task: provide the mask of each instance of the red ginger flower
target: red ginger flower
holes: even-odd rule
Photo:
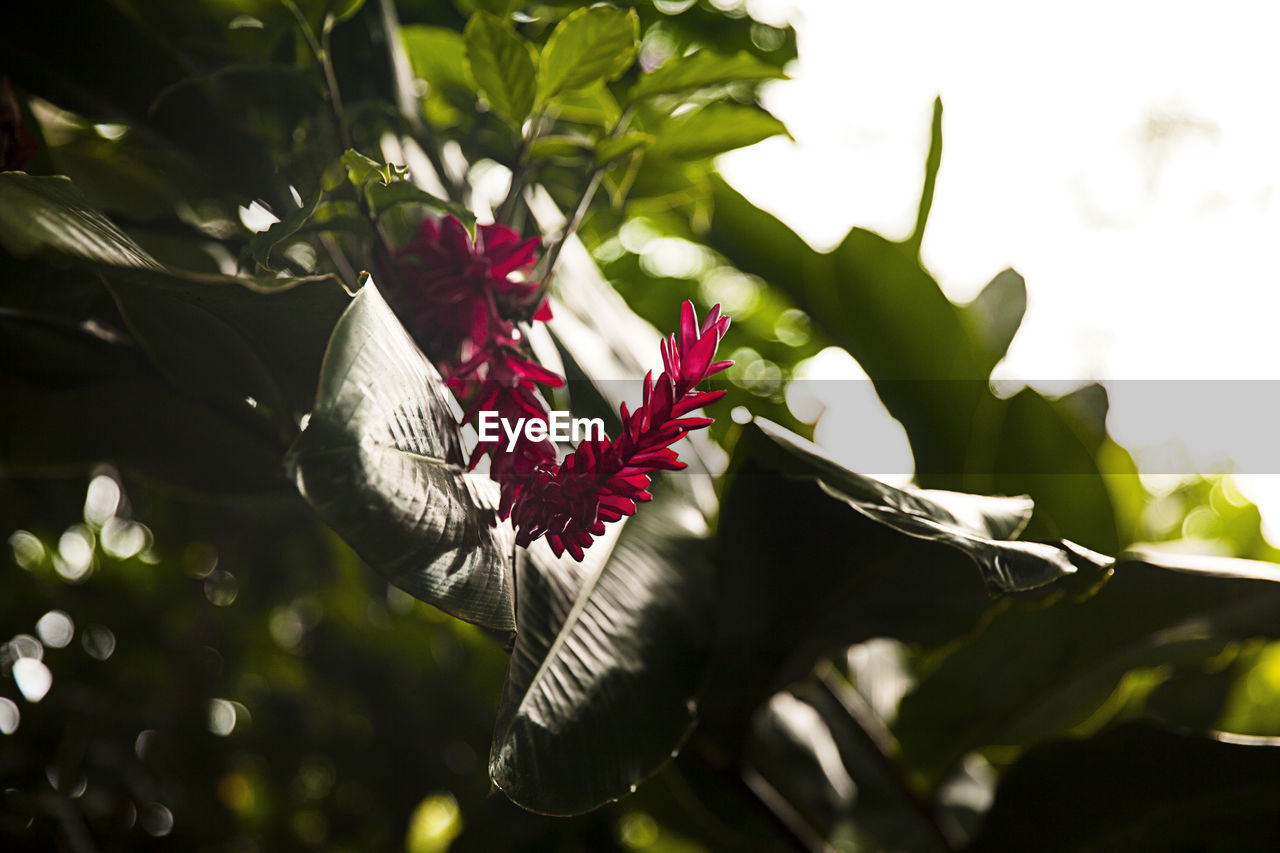
[[[567,551],[578,561],[607,524],[633,514],[638,502],[650,501],[650,474],[658,470],[678,470],[686,466],[670,447],[692,430],[710,425],[712,418],[688,416],[690,412],[718,400],[725,392],[697,392],[695,386],[733,363],[711,361],[730,321],[715,307],[699,327],[691,303],[684,303],[680,331],[661,343],[664,370],[655,382],[651,373],[645,377],[642,406],[633,413],[621,407],[622,435],[615,441],[607,438],[587,440],[557,465],[555,445],[549,440],[532,441],[522,430],[510,451],[499,441],[480,442],[471,454],[471,468],[487,453],[491,459],[490,476],[501,485],[500,516],[511,518],[519,545],[527,546],[543,535],[557,556]],[[425,219],[418,233],[396,256],[408,292],[401,296],[410,329],[420,346],[436,359],[449,387],[468,404],[462,422],[472,422],[481,411],[495,411],[500,418],[513,423],[523,418],[548,421],[548,410],[537,386],[560,387],[563,379],[530,359],[516,324],[518,318],[546,321],[552,316],[537,284],[514,276],[532,270],[539,239],[520,240],[518,233],[501,225],[479,226],[474,244],[459,221]]]
[[[503,225],[478,225],[474,243],[459,220],[450,216],[439,220],[425,218],[416,234],[395,256],[406,288],[402,299],[410,332],[429,355],[448,364],[460,357],[470,359],[475,353],[459,352],[468,341],[476,351],[488,341],[490,328],[500,336],[514,341],[518,336],[511,318],[530,315],[539,320],[550,319],[550,312],[537,284],[520,276],[531,271],[541,241],[537,237],[521,241],[519,233]]]
[[[688,414],[719,399],[726,391],[698,392],[694,388],[708,377],[732,365],[732,361],[711,361],[730,321],[714,307],[699,327],[691,302],[684,303],[679,335],[672,335],[660,346],[665,369],[655,382],[650,371],[643,383],[643,404],[634,412],[621,405],[622,434],[617,440],[587,439],[557,467],[535,466],[520,478],[503,482],[501,513],[510,515],[519,545],[526,546],[543,535],[557,557],[566,551],[580,562],[595,536],[604,534],[606,524],[634,514],[638,502],[650,501],[650,474],[658,470],[678,470],[686,467],[671,446],[690,431],[708,426],[714,419]]]
[[[532,270],[540,239],[521,240],[517,232],[503,225],[479,225],[474,243],[456,217],[424,219],[417,234],[396,255],[406,292],[402,299],[408,325],[417,343],[436,361],[450,388],[463,400],[471,400],[462,422],[472,421],[480,410],[494,410],[503,418],[535,418],[547,421],[547,408],[538,390],[539,384],[558,388],[564,381],[529,358],[514,320],[525,315],[542,322],[552,317],[545,297],[536,283],[516,276]],[[522,438],[518,454],[540,465],[555,461],[555,447],[548,441],[532,443]],[[484,454],[498,449],[497,441],[478,444],[469,462],[473,468]],[[520,467],[507,463],[502,470]]]

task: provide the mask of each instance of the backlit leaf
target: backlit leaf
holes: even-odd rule
[[[535,73],[532,47],[506,23],[485,12],[477,12],[470,18],[464,33],[468,66],[483,95],[497,113],[518,126],[525,120],[532,108],[535,95]]]
[[[537,90],[539,98],[544,101],[563,92],[576,90],[604,81],[614,80],[628,68],[634,59],[639,31],[639,22],[635,10],[621,10],[605,6],[576,9],[557,25],[540,56],[537,75]]]

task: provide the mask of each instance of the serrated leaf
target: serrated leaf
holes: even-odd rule
[[[477,12],[471,16],[464,32],[467,63],[480,91],[495,111],[519,127],[532,111],[535,95],[535,69],[532,47],[506,23],[486,12]]]
[[[628,132],[615,137],[606,137],[599,142],[596,147],[596,167],[601,167],[641,149],[652,145],[656,138],[651,134],[636,132]]]
[[[671,57],[654,69],[642,75],[629,92],[632,100],[663,94],[671,94],[743,81],[755,81],[787,78],[780,68],[767,64],[744,50],[728,57],[705,49],[689,55]]]
[[[770,137],[787,132],[784,124],[763,110],[757,107],[717,102],[667,120],[657,131],[657,140],[650,150],[654,157],[695,160],[754,144]]]
[[[517,635],[498,716],[490,758],[490,777],[514,802],[535,812],[562,815],[578,814],[625,795],[665,763],[687,737],[696,719],[695,700],[710,640],[711,567],[707,559],[703,518],[672,489],[659,489],[652,503],[621,525],[615,540],[598,539],[582,565],[553,557],[540,541],[521,561]]]
[[[537,93],[540,100],[545,101],[563,92],[581,89],[600,82],[614,80],[628,68],[634,59],[639,32],[639,18],[632,8],[626,11],[604,6],[577,9],[564,18],[553,31],[541,53],[537,74]]]
[[[360,290],[334,329],[320,374],[320,385],[309,421],[285,460],[300,492],[345,541],[377,571],[414,596],[464,620],[506,631],[514,627],[510,570],[511,537],[508,526],[496,526],[496,486],[486,478],[464,472],[457,428],[442,378],[423,356],[371,281]]]

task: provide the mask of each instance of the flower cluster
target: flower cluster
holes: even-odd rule
[[[730,321],[715,307],[700,325],[689,302],[684,303],[680,331],[662,343],[663,373],[645,376],[642,405],[633,412],[621,407],[623,430],[618,439],[589,439],[558,463],[554,443],[521,435],[510,450],[494,440],[477,444],[469,462],[473,468],[486,453],[491,459],[490,475],[501,487],[500,516],[511,519],[521,546],[544,536],[557,555],[567,552],[577,561],[608,523],[635,513],[637,503],[651,499],[648,489],[652,472],[684,468],[671,446],[692,430],[708,426],[713,420],[689,413],[718,399],[724,392],[698,392],[695,386],[732,363],[712,359]],[[512,423],[522,418],[548,421],[549,411],[538,386],[560,387],[564,379],[533,361],[517,324],[520,319],[550,320],[550,310],[538,283],[527,280],[540,242],[535,238],[522,241],[516,232],[502,225],[479,226],[473,242],[460,222],[450,217],[440,221],[428,219],[396,258],[405,291],[399,300],[407,326],[424,351],[435,359],[452,391],[467,402],[463,423],[476,421],[481,411],[492,411]]]
[[[552,317],[548,304],[537,283],[528,280],[540,242],[536,237],[522,241],[516,231],[501,225],[478,225],[474,242],[456,217],[424,219],[416,235],[396,255],[404,291],[399,298],[407,326],[423,351],[432,357],[457,397],[469,401],[463,421],[472,422],[481,410],[494,410],[503,418],[534,418],[546,421],[549,412],[537,386],[561,387],[563,379],[531,359],[516,322],[521,316],[544,322]],[[512,455],[524,461],[494,459],[495,470],[512,476],[535,464],[554,462],[556,452],[551,442],[523,442]],[[469,461],[472,467],[498,444],[492,442],[478,444]]]
[[[557,555],[567,551],[578,561],[595,537],[604,533],[606,523],[634,514],[638,502],[650,501],[650,475],[657,470],[678,470],[686,467],[671,447],[691,430],[707,427],[714,419],[689,415],[695,410],[718,400],[726,391],[699,392],[694,389],[706,378],[732,365],[731,361],[713,361],[716,348],[729,326],[729,317],[722,317],[716,305],[699,327],[691,302],[684,302],[679,335],[672,334],[661,346],[664,369],[655,382],[651,371],[644,379],[642,405],[631,413],[623,403],[620,413],[623,429],[618,439],[586,440],[559,465],[538,472],[514,500],[510,515],[517,532],[517,543],[526,546],[542,535]]]

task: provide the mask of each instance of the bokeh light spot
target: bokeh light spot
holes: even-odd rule
[[[21,716],[19,708],[16,703],[5,697],[0,697],[0,734],[9,735],[14,733],[17,729],[19,725]]]
[[[37,634],[44,645],[55,648],[64,648],[70,643],[74,635],[74,622],[68,614],[60,610],[51,610],[43,615],[35,626]]]
[[[139,819],[140,826],[148,834],[155,837],[162,837],[168,835],[174,827],[174,818],[171,811],[160,803],[152,802],[143,807]]]
[[[204,591],[207,599],[216,606],[223,607],[228,606],[234,602],[238,594],[238,583],[234,575],[226,571],[218,570],[209,575],[204,584]]]
[[[150,542],[150,531],[142,524],[118,518],[112,518],[104,524],[100,537],[102,547],[104,552],[113,558],[121,560],[128,559],[140,553]]]
[[[38,703],[46,696],[52,685],[53,678],[50,669],[40,660],[35,658],[23,657],[13,663],[12,672],[17,687],[27,701],[34,703]]]
[[[92,657],[101,661],[107,660],[114,653],[116,646],[116,639],[114,633],[105,626],[94,624],[87,627],[82,635],[82,644],[86,652]]]
[[[12,549],[14,560],[18,566],[28,571],[35,571],[42,565],[46,558],[44,546],[37,537],[25,530],[16,530],[9,536],[8,543]]]
[[[420,803],[411,816],[405,846],[408,853],[443,853],[461,832],[463,827],[462,815],[456,800],[449,792],[429,795]]]
[[[63,533],[59,540],[57,554],[54,559],[55,570],[68,582],[78,582],[86,576],[92,565],[94,549],[94,541],[92,531],[82,525],[74,525]]]
[[[121,499],[121,490],[119,485],[111,476],[100,474],[92,479],[87,490],[83,513],[86,523],[95,527],[101,527],[114,517],[119,507]]]

